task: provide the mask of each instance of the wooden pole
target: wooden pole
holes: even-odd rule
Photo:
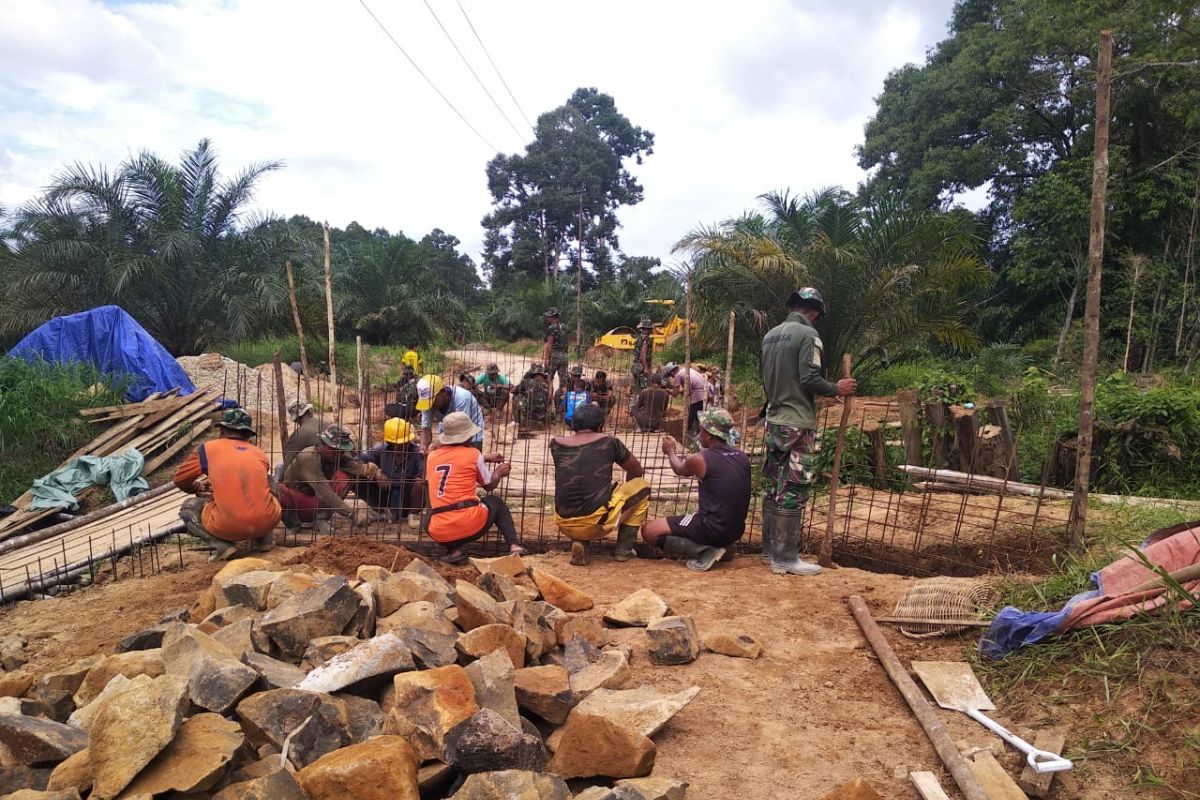
[[[329,228],[327,223],[323,223],[323,260],[326,297],[326,303],[328,334],[328,346],[329,380],[333,390],[333,400],[335,407],[339,405],[339,399],[336,388],[338,384],[337,380],[335,346],[335,323],[333,306]]]
[[[287,442],[289,435],[287,417],[287,408],[285,386],[282,369],[281,355],[277,350],[273,357],[276,403],[276,412],[278,416],[278,426],[281,450],[283,445]]]
[[[724,406],[729,407],[729,401],[727,396],[732,390],[732,380],[733,358],[736,323],[736,311],[730,310],[729,317],[727,346],[726,369],[723,382],[724,390],[726,397],[722,398]]]
[[[364,430],[367,424],[367,406],[369,401],[364,390],[363,345],[361,336],[356,336],[356,385],[359,398],[359,420],[357,436],[357,446],[360,451],[364,449]]]
[[[685,413],[690,413],[691,397],[691,339],[690,334],[692,303],[692,282],[690,268],[686,275],[685,318],[685,354],[684,387],[683,393]],[[685,417],[684,429],[685,437],[689,435]]]
[[[1088,261],[1088,276],[1084,320],[1084,340],[1077,457],[1074,493],[1068,527],[1069,540],[1074,547],[1081,546],[1085,531],[1092,456],[1095,396],[1099,349],[1099,322],[1105,228],[1106,194],[1109,166],[1110,89],[1112,50],[1112,31],[1106,30],[1100,32],[1099,46],[1092,195]]]
[[[285,263],[292,314],[298,337],[301,365],[304,382],[306,399],[311,402],[313,398],[310,380],[310,371],[306,351],[304,333],[299,311],[297,294],[292,264],[289,258]]]
[[[820,566],[828,568],[835,567],[832,557],[832,548],[842,459],[846,433],[852,406],[852,396],[845,396],[843,400],[842,412],[837,435],[834,457],[830,479],[828,507],[825,533],[818,552],[818,562]],[[851,357],[847,352],[843,357],[843,378],[851,378]]]
[[[576,358],[580,357],[582,353],[582,317],[581,308],[583,264],[583,200],[584,196],[581,190],[579,195],[578,238],[577,271],[576,324]]]
[[[966,760],[959,751],[949,733],[930,704],[907,672],[875,622],[865,601],[860,596],[851,596],[847,601],[852,614],[884,669],[909,706],[942,761],[967,800],[990,800],[979,784]]]
[[[1143,255],[1134,254],[1130,256],[1132,270],[1131,291],[1128,314],[1126,341],[1122,364],[1122,373],[1128,373],[1132,342],[1138,284],[1140,280],[1142,268],[1146,259]]]

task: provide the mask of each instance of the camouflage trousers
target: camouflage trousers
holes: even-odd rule
[[[816,440],[816,431],[775,424],[767,423],[764,441],[766,455],[763,470],[764,495],[773,498],[779,510],[802,510],[806,503],[810,487],[814,481],[813,463]]]
[[[634,362],[631,368],[631,374],[634,390],[639,391],[645,388],[648,382],[648,377],[645,370],[640,362]]]
[[[568,384],[568,366],[569,358],[567,352],[553,351],[551,354],[551,360],[547,368],[551,382],[557,373],[559,381],[558,388],[565,388]]]

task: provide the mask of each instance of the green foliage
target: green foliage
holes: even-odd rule
[[[121,402],[126,382],[121,377],[107,376],[92,367],[81,364],[53,365],[42,362],[29,363],[19,358],[0,357],[0,458],[5,466],[0,472],[0,505],[10,501],[28,489],[33,480],[56,468],[66,457],[95,437],[99,429],[77,416],[80,409],[112,405]]]
[[[495,287],[503,288],[518,276],[541,277],[549,270],[557,274],[560,259],[576,262],[579,217],[582,213],[584,258],[599,277],[611,277],[613,270],[612,250],[619,249],[617,209],[641,202],[644,190],[625,164],[629,159],[640,165],[644,156],[653,153],[654,134],[637,126],[618,111],[613,98],[593,88],[580,88],[561,106],[538,117],[534,139],[521,155],[497,155],[487,166],[488,185],[494,208],[485,218],[485,264]]]

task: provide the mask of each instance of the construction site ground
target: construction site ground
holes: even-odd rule
[[[764,654],[753,662],[706,653],[690,665],[658,668],[648,663],[642,629],[613,630],[614,637],[633,646],[633,672],[670,692],[698,684],[702,694],[658,735],[657,771],[690,782],[690,795],[718,800],[752,798],[819,798],[844,781],[862,776],[886,798],[918,798],[906,775],[911,769],[937,772],[950,797],[959,797],[924,734],[879,665],[845,606],[847,596],[863,595],[877,616],[888,614],[914,578],[842,568],[802,579],[771,576],[755,556],[742,556],[708,574],[692,573],[675,562],[644,560],[620,565],[599,554],[587,568],[571,566],[565,553],[530,556],[530,561],[573,583],[595,599],[595,615],[634,590],[648,587],[662,596],[676,613],[694,616],[700,633],[747,632],[763,642]],[[0,636],[20,632],[30,639],[27,668],[39,674],[93,653],[108,653],[123,636],[158,622],[164,615],[188,605],[209,583],[218,566],[206,564],[203,551],[182,551],[182,558],[172,547],[159,549],[164,572],[139,578],[137,559],[122,559],[117,577],[60,597],[0,607]],[[1069,748],[1104,735],[1097,713],[1104,702],[1104,690],[1097,685],[1090,690],[1044,697],[1020,690],[998,698],[997,718],[1031,739],[1042,727],[1055,727],[1066,735]],[[336,537],[305,548],[278,547],[266,557],[281,562],[300,562],[352,576],[360,562],[400,568],[412,555],[377,539]],[[1111,798],[1181,796],[1130,788],[1111,763],[1098,759],[1079,761],[1075,772],[1064,774],[1054,797],[1099,800]],[[890,627],[886,635],[902,660],[961,660],[973,647],[974,635],[909,640]],[[1019,755],[960,714],[944,711],[939,714],[961,747],[993,747],[1011,774],[1018,773]],[[1167,741],[1139,753],[1142,763],[1162,769],[1176,757]],[[440,567],[448,578],[476,576],[472,567]]]

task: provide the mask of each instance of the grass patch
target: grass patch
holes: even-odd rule
[[[1139,616],[1125,622],[1077,630],[1022,649],[1000,661],[981,661],[969,654],[993,698],[1002,698],[1005,714],[1024,709],[1026,719],[1042,716],[1063,729],[1068,738],[1068,756],[1080,763],[1078,769],[1085,773],[1091,763],[1110,762],[1133,788],[1159,790],[1158,797],[1200,798],[1200,725],[1194,711],[1200,699],[1200,613],[1194,609],[1182,612],[1172,608],[1156,614]],[[1185,521],[1179,511],[1126,507],[1096,507],[1087,546],[1082,552],[1059,557],[1054,573],[1039,582],[1007,582],[1002,588],[1004,603],[1028,610],[1059,609],[1071,596],[1093,586],[1089,575],[1122,555],[1156,529]]]
[[[5,466],[0,472],[0,504],[10,502],[29,488],[32,482],[55,468],[68,456],[102,431],[102,427],[90,424],[78,416],[80,409],[113,405],[121,402],[125,386],[124,380],[105,375],[93,367],[82,364],[55,365],[42,362],[29,363],[21,359],[0,357],[0,458]]]
[[[300,360],[298,339],[293,336],[255,339],[235,342],[223,347],[220,354],[251,367],[271,363],[275,352],[279,352],[284,365]],[[399,376],[401,359],[408,347],[397,345],[368,345],[367,349],[372,371],[370,377],[373,385],[395,381]],[[335,345],[335,355],[339,372],[339,383],[350,385],[354,384],[357,359],[355,343],[338,341]],[[445,365],[443,350],[451,345],[432,345],[416,349],[422,359],[424,372],[440,372]],[[318,368],[328,363],[328,346],[325,340],[306,337],[306,347],[310,368]]]

